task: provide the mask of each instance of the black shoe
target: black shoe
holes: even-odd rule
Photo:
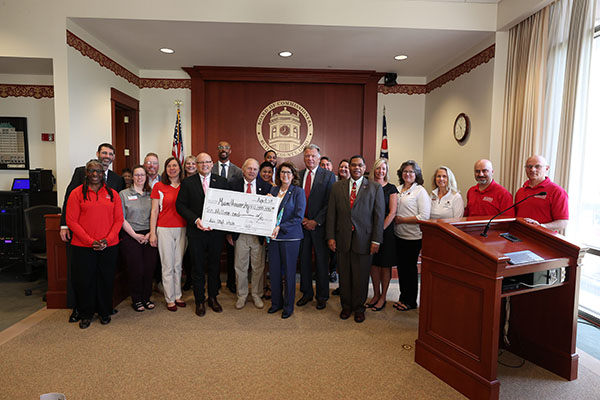
[[[342,311],[340,313],[340,317],[342,320],[346,320],[351,316],[352,312],[350,309],[342,309]]]
[[[213,311],[217,313],[221,313],[223,311],[221,306],[218,302],[216,298],[217,297],[208,297],[207,304]]]
[[[319,300],[318,298],[316,308],[317,310],[321,310],[326,308],[327,301],[325,300]]]
[[[81,317],[77,309],[75,307],[72,312],[69,318],[68,322],[70,323],[74,323],[80,321]],[[89,322],[88,325],[89,327]]]
[[[85,329],[89,327],[91,323],[91,319],[82,319],[79,321],[79,325],[80,329]]]
[[[116,309],[112,309],[110,313],[110,315],[114,315],[118,313],[119,311]]]
[[[300,307],[305,305],[312,301],[312,297],[304,296],[303,296],[297,301],[296,305]]]
[[[106,325],[110,323],[111,321],[111,317],[110,315],[106,317],[101,317],[100,322],[102,325]]]
[[[281,307],[277,308],[278,307],[270,307],[267,312],[270,314],[276,313],[277,311],[281,310]]]
[[[360,323],[364,322],[365,320],[365,313],[363,312],[356,311],[354,317],[355,322]]]
[[[329,276],[329,280],[332,284],[333,283],[337,281],[337,276],[338,278],[336,271],[332,271]]]
[[[291,312],[283,311],[282,315],[281,316],[282,319],[286,319],[290,317],[291,316],[293,312]]]
[[[195,312],[197,316],[201,317],[205,316],[206,311],[204,303],[198,303],[200,304],[196,304],[196,308]]]
[[[340,291],[339,287],[337,288],[332,291],[332,295],[340,295]]]

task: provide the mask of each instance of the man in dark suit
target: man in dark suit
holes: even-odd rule
[[[320,310],[325,308],[329,295],[328,252],[325,241],[325,226],[330,189],[335,181],[334,173],[319,167],[320,149],[316,144],[309,144],[304,150],[304,161],[306,168],[301,171],[300,177],[307,201],[305,215],[302,223],[304,236],[302,241],[300,253],[301,267],[301,279],[300,288],[302,296],[295,305],[304,306],[313,299],[312,276],[312,251],[314,247],[315,259],[316,295],[317,303],[316,308]]]
[[[77,187],[84,183],[86,176],[85,166],[80,166],[75,169],[70,182],[65,192],[61,217],[60,238],[67,243],[66,247],[67,259],[67,307],[73,309],[68,321],[73,323],[79,321],[80,317],[77,308],[77,303],[72,285],[71,276],[71,249],[70,245],[71,233],[66,223],[66,205],[71,192]],[[96,157],[101,163],[105,174],[104,179],[108,187],[113,189],[118,192],[125,188],[124,180],[120,176],[108,168],[114,161],[115,151],[114,147],[108,143],[103,143],[98,146]],[[113,314],[117,311],[113,309]]]
[[[331,250],[337,252],[338,260],[338,269],[342,310],[340,314],[341,319],[348,319],[353,311],[355,321],[359,323],[365,320],[365,304],[368,292],[369,277],[372,255],[376,253],[383,238],[383,223],[385,216],[385,202],[382,188],[378,183],[368,180],[363,176],[366,168],[364,158],[357,154],[350,159],[350,178],[335,183],[332,187],[327,216],[327,233],[328,245]]]
[[[254,235],[241,233],[235,233],[227,236],[229,244],[234,245],[235,253],[235,266],[237,293],[236,309],[242,309],[245,305],[249,293],[248,276],[248,271],[251,264],[252,274],[252,283],[251,294],[254,305],[258,308],[263,308],[264,304],[261,298],[263,294],[264,281],[263,277],[265,260],[264,251],[264,238]],[[234,179],[230,184],[231,189],[235,191],[261,195],[267,195],[270,191],[272,187],[270,183],[257,179],[259,168],[259,164],[257,160],[250,158],[243,163],[242,168],[243,177],[240,179]]]
[[[193,287],[196,306],[196,314],[201,317],[205,315],[205,273],[208,279],[208,306],[216,312],[222,312],[222,308],[217,299],[220,284],[219,273],[219,259],[224,239],[224,232],[210,229],[202,224],[202,214],[206,191],[210,188],[230,189],[226,179],[210,172],[213,165],[211,157],[206,153],[200,153],[197,157],[198,174],[190,176],[182,181],[176,203],[177,212],[187,221],[187,235],[193,262]]]
[[[217,144],[218,156],[218,161],[212,168],[211,173],[226,178],[229,184],[235,179],[241,179],[242,175],[241,169],[230,161],[231,149],[231,145],[226,141],[222,141]],[[227,287],[232,293],[236,293],[235,261],[234,247],[227,242],[226,241],[227,267]]]

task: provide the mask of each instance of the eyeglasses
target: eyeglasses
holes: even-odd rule
[[[90,174],[96,173],[99,174],[103,174],[104,172],[104,170],[102,169],[96,169],[88,168],[87,171]]]
[[[281,169],[280,174],[292,175],[293,174],[292,171],[282,170]]]
[[[536,169],[541,169],[545,167],[545,165],[535,164],[537,165],[526,165],[525,168],[529,170]]]

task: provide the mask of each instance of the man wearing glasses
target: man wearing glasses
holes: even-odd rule
[[[493,216],[513,205],[512,195],[503,187],[494,181],[493,176],[494,169],[490,160],[483,159],[476,162],[474,166],[474,174],[477,184],[471,187],[467,193],[467,205],[465,211],[464,216]],[[505,214],[506,217],[514,217],[514,209],[509,209]]]
[[[230,161],[231,145],[226,141],[222,141],[217,144],[218,156],[218,161],[212,168],[211,173],[225,178],[230,183],[236,180],[242,179],[242,170]],[[225,242],[227,258],[227,287],[232,293],[236,293],[235,257],[234,252],[234,247],[227,242]]]
[[[70,182],[65,192],[61,222],[60,236],[62,241],[66,242],[67,266],[67,307],[73,309],[72,313],[69,318],[69,322],[73,323],[80,321],[80,316],[77,307],[77,303],[72,284],[71,266],[72,250],[70,245],[71,233],[66,223],[66,206],[70,194],[74,189],[83,184],[86,178],[86,173],[85,166],[80,166],[75,169]],[[104,173],[104,180],[107,186],[118,192],[122,190],[125,186],[123,178],[108,168],[114,160],[115,152],[114,147],[108,143],[103,143],[98,146],[96,156],[102,166]],[[113,309],[113,314],[117,311]]]
[[[568,206],[568,195],[564,189],[550,180],[547,176],[549,169],[548,164],[544,157],[538,155],[534,155],[526,160],[525,168],[528,179],[518,191],[515,196],[515,203],[535,193],[546,192],[546,195],[535,196],[516,206],[516,216],[525,218],[526,221],[533,224],[540,225],[550,230],[557,231],[565,229],[567,225],[569,217]]]
[[[158,172],[159,170],[159,160],[157,154],[151,152],[145,156],[143,165],[148,177],[150,187],[153,188],[154,184],[160,181],[160,176]]]

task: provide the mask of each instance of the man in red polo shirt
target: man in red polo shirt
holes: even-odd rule
[[[540,225],[554,231],[565,229],[567,225],[569,216],[568,209],[568,195],[564,189],[551,181],[547,176],[549,169],[547,161],[541,156],[534,155],[527,159],[525,167],[527,176],[529,178],[517,192],[515,196],[515,203],[529,196],[541,192],[546,192],[546,195],[539,196],[535,196],[523,202],[516,207],[516,213],[517,217],[523,217],[528,222]]]
[[[498,184],[493,179],[493,167],[491,161],[483,159],[476,162],[474,166],[474,174],[477,184],[470,188],[467,193],[467,205],[465,211],[464,216],[493,216],[513,205],[512,196],[505,188]],[[510,217],[514,217],[514,209],[510,209],[503,215]]]

